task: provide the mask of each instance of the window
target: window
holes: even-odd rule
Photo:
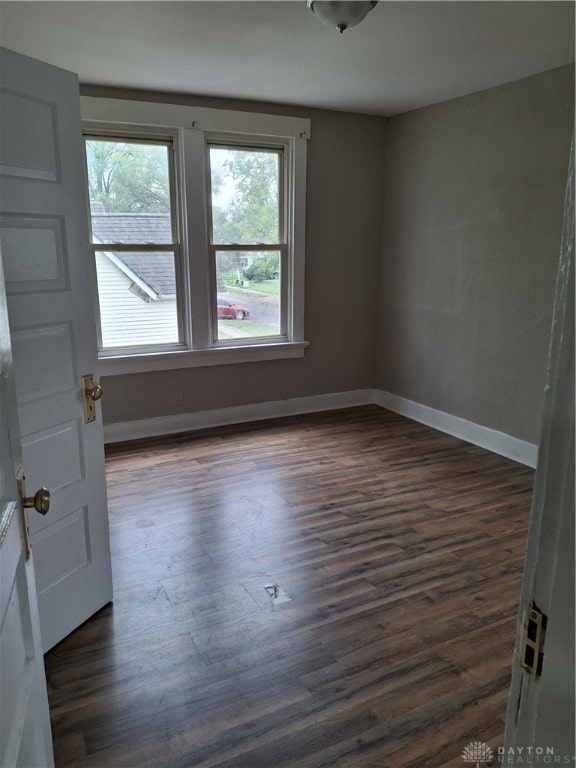
[[[286,272],[287,244],[283,206],[284,149],[225,145],[209,141],[210,193],[211,210],[210,251],[212,270],[215,280],[217,309],[214,341],[286,336],[283,306],[283,276]]]
[[[178,275],[182,274],[177,207],[174,203],[174,178],[172,142],[87,136],[85,141],[91,228],[91,240],[97,277],[99,346],[101,350],[124,350],[182,344],[183,334],[178,305]]]
[[[306,345],[303,333],[305,151],[310,122],[294,118],[82,97],[93,256],[96,276],[101,370],[108,374],[301,356]]]

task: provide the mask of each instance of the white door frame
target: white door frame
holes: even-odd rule
[[[19,499],[16,478],[22,470],[21,448],[12,365],[11,349],[1,253],[0,254],[0,714],[0,765],[7,768],[50,768],[54,766],[49,710],[41,642],[33,559],[27,545],[26,512]]]
[[[575,504],[574,405],[574,345],[574,137],[569,165],[560,256],[538,462],[536,473],[521,598],[504,745],[506,765],[526,764],[527,749],[532,749],[534,765],[541,749],[541,760],[558,758],[574,760],[575,719],[574,704],[575,683],[574,644],[575,621],[574,604],[574,526]],[[523,654],[527,607],[535,605],[547,618],[543,649],[542,675],[534,678],[522,671],[520,665]]]

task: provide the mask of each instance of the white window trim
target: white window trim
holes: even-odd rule
[[[183,203],[181,214],[183,256],[188,266],[183,277],[184,299],[184,334],[185,348],[165,351],[118,353],[108,351],[100,357],[99,367],[102,374],[107,375],[302,357],[307,343],[304,338],[304,262],[306,187],[306,159],[307,141],[310,137],[310,119],[284,116],[192,107],[170,104],[89,97],[81,97],[81,112],[84,131],[125,132],[131,135],[167,131],[178,136],[177,168],[180,187],[178,194]],[[216,133],[239,134],[264,137],[290,142],[290,168],[292,197],[288,202],[289,226],[292,232],[291,255],[291,270],[287,308],[289,340],[255,339],[248,344],[216,345],[212,339],[210,308],[210,270],[208,252],[208,225],[206,191],[206,135]]]

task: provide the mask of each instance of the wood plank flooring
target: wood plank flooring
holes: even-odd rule
[[[57,767],[108,768],[420,768],[465,765],[460,754],[471,740],[501,745],[533,479],[532,470],[374,406],[211,430],[149,443],[117,446],[108,451],[107,464],[115,601],[45,656]]]

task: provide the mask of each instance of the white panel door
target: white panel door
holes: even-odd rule
[[[78,81],[76,75],[3,49],[1,53],[0,214],[0,242],[4,267],[26,481],[29,488],[48,487],[53,495],[50,513],[44,518],[37,515],[30,518],[43,649],[48,650],[112,599],[112,588],[102,429],[98,406],[98,420],[85,425],[81,377],[92,372],[97,380],[97,351],[80,122]]]
[[[24,511],[19,504],[16,477],[21,469],[21,450],[16,409],[16,399],[12,375],[10,341],[6,303],[2,275],[2,264],[0,258],[0,765],[12,768],[50,768],[54,765],[47,694],[41,642],[32,556],[27,558],[24,524]]]

